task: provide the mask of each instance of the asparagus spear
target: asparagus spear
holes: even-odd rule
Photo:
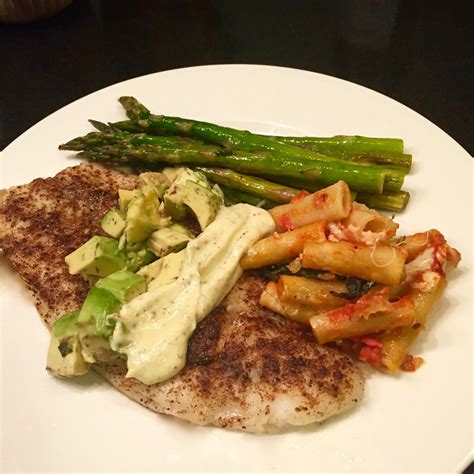
[[[352,162],[369,164],[382,166],[385,167],[396,167],[409,173],[412,163],[412,155],[404,153],[396,153],[380,151],[360,152],[351,152],[347,151],[343,148],[339,149],[335,148],[331,149],[315,146],[301,145],[301,147],[317,152],[324,155]]]
[[[281,204],[290,202],[291,199],[301,194],[304,190],[289,187],[253,176],[240,174],[228,169],[196,167],[195,169],[202,172],[211,180],[219,184],[222,189],[226,189],[235,191],[232,195],[253,196],[253,201],[248,200],[238,201],[252,204],[262,198],[267,202],[272,204],[271,207]],[[351,190],[351,196],[352,200],[356,199],[357,193]],[[314,191],[322,187],[316,187]]]
[[[387,170],[384,168],[382,169],[385,173],[384,189],[383,192],[395,192],[400,191],[403,185],[404,181],[405,174],[397,171]],[[326,187],[319,182],[315,181],[308,181],[303,178],[291,178],[289,179],[285,177],[282,179],[276,176],[272,179],[279,183],[289,185],[298,188],[303,188],[308,190],[315,191],[324,187]]]
[[[143,133],[137,134],[131,134],[127,132],[119,131],[114,131],[105,133],[91,132],[84,136],[75,138],[66,143],[59,146],[60,150],[80,151],[101,146],[120,144],[143,145],[153,145],[165,148],[170,150],[179,149],[190,149],[197,152],[216,153],[226,153],[222,148],[214,145],[207,145],[202,142],[183,137],[157,136],[151,136]]]
[[[306,143],[295,143],[296,146],[310,150],[332,158],[337,158],[345,161],[390,167],[400,168],[400,171],[410,172],[412,161],[412,155],[403,153],[372,150],[356,151],[351,151],[350,143],[346,146],[343,142],[332,147],[316,142],[309,142],[311,137],[304,137],[309,141]],[[127,120],[119,122],[111,123],[110,126],[115,129],[135,133],[140,133],[144,130],[131,120]],[[264,135],[264,137],[278,141],[279,139],[284,143],[287,138],[292,139],[296,137],[277,137]],[[390,141],[399,139],[372,139],[364,136],[368,140],[388,140]],[[148,135],[157,131],[151,130],[147,129]],[[102,124],[98,121],[98,129],[102,131],[102,128],[99,128]],[[323,140],[323,138],[319,138],[314,137],[314,140]],[[389,143],[387,147],[391,148],[394,146]],[[95,121],[89,121],[95,125]]]
[[[109,145],[93,148],[89,148],[79,153],[80,156],[92,161],[107,162],[118,164],[145,166],[152,166],[164,163],[178,165],[192,165],[221,166],[233,169],[239,169],[249,172],[255,171],[257,175],[264,172],[293,176],[302,176],[311,181],[320,177],[320,169],[316,167],[308,167],[301,171],[300,167],[291,162],[280,163],[275,161],[272,156],[268,156],[256,154],[249,154],[221,155],[217,154],[204,155],[197,153],[193,150],[175,150],[171,153],[163,148],[154,146],[146,146],[138,147],[123,145]]]
[[[275,183],[256,177],[239,173],[229,169],[217,168],[197,167],[196,169],[204,174],[211,180],[222,186],[236,190],[245,192],[257,197],[278,203],[287,203],[301,192],[300,190]]]
[[[281,143],[296,146],[301,146],[316,151],[319,149],[327,151],[333,150],[338,151],[342,149],[348,153],[365,153],[374,152],[397,153],[403,153],[404,149],[404,144],[402,139],[396,138],[379,138],[359,136],[351,136],[339,135],[332,137],[296,137],[274,136],[273,139]]]
[[[384,191],[391,192],[396,191],[400,191],[403,185],[404,181],[405,173],[397,169],[391,169],[383,168],[384,172],[385,172]]]
[[[98,130],[102,132],[106,131],[115,130],[120,130],[125,131],[131,133],[143,133],[143,128],[138,125],[131,120],[127,120],[111,123],[105,124],[99,121],[89,119],[89,122]]]
[[[373,151],[366,153],[359,153],[357,152],[351,153],[343,151],[338,154],[334,149],[330,154],[328,150],[324,151],[320,149],[320,153],[331,155],[331,154],[345,161],[357,162],[383,166],[394,166],[406,170],[407,173],[410,172],[412,164],[412,155],[407,153],[377,152]]]
[[[399,212],[403,211],[406,207],[410,198],[410,193],[403,191],[396,192],[384,192],[378,195],[362,192],[357,194],[357,201],[367,205],[368,207],[381,209],[390,211]]]
[[[220,186],[224,194],[225,201],[226,205],[232,205],[240,203],[247,203],[259,207],[266,209],[269,209],[277,205],[277,203],[255,196],[252,194],[226,187],[227,186]]]
[[[259,153],[237,152],[231,155],[223,155],[219,153],[198,152],[191,148],[184,148],[171,150],[160,146],[152,145],[145,145],[137,146],[123,143],[89,148],[80,154],[87,159],[133,165],[133,162],[154,164],[162,162],[174,164],[180,164],[214,166],[229,168],[245,173],[260,176],[277,176],[298,179],[308,182],[316,182],[322,186],[332,184],[340,179],[347,182],[351,189],[381,193],[385,174],[380,168],[365,166],[356,166],[343,162],[327,163],[301,159],[284,160],[270,153]]]

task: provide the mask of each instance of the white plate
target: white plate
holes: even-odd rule
[[[258,436],[212,428],[196,427],[167,417],[154,414],[125,398],[94,374],[75,381],[61,381],[48,376],[44,369],[49,335],[37,315],[30,297],[3,261],[0,271],[3,298],[2,319],[2,462],[3,471],[151,471],[242,472],[317,471],[450,471],[462,469],[472,448],[472,228],[465,222],[472,217],[472,162],[469,155],[444,132],[418,114],[385,96],[348,82],[309,72],[266,66],[225,65],[190,68],[149,75],[117,84],[78,100],[39,122],[4,150],[1,157],[3,172],[2,187],[29,182],[32,178],[50,176],[72,163],[56,149],[58,144],[89,131],[87,119],[118,120],[124,116],[116,97],[134,94],[157,113],[191,117],[266,132],[297,133],[318,135],[351,134],[404,137],[407,149],[414,155],[414,170],[405,183],[413,198],[406,213],[397,217],[403,233],[438,227],[464,257],[432,319],[429,333],[422,337],[416,348],[427,362],[417,373],[397,376],[372,375],[367,382],[365,400],[355,411],[323,424],[279,435]]]

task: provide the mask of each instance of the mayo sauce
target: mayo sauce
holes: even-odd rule
[[[149,285],[149,290],[131,301],[122,307],[117,317],[117,323],[111,343],[113,349],[127,355],[127,377],[133,377],[147,384],[152,384],[164,381],[177,374],[185,365],[188,340],[198,323],[217,306],[234,285],[242,273],[239,262],[244,253],[257,241],[274,231],[275,227],[273,219],[267,211],[246,204],[239,204],[229,207],[222,207],[213,222],[183,250],[183,257],[179,260],[176,272],[177,278],[164,285]]]

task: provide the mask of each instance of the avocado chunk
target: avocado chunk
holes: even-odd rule
[[[101,224],[102,229],[109,235],[114,238],[118,239],[121,235],[126,226],[126,222],[125,217],[123,213],[117,209],[112,209],[106,213],[102,219]]]
[[[182,270],[185,258],[185,251],[183,250],[176,253],[171,253],[147,266],[142,268],[139,272],[146,279],[148,290],[154,289],[154,288],[174,282],[179,276]]]
[[[121,303],[119,299],[114,294],[107,290],[96,286],[90,289],[78,316],[77,325],[82,327],[88,334],[103,336],[107,338],[111,335],[115,327],[115,320],[108,318],[108,315],[115,313],[120,309]]]
[[[160,273],[163,264],[164,258],[161,258],[139,269],[136,273],[144,277],[147,285]],[[172,255],[174,254],[169,254]]]
[[[146,285],[145,278],[142,276],[127,270],[123,270],[113,273],[97,282],[96,287],[108,291],[122,304],[127,302],[134,298],[145,291],[146,291]]]
[[[223,194],[218,186],[211,187],[205,176],[201,173],[193,171],[187,168],[180,168],[175,172],[176,176],[170,187],[163,196],[165,211],[172,217],[177,220],[183,220],[189,208],[197,219],[202,230],[204,230],[214,218],[223,203]]]
[[[81,344],[81,351],[85,361],[91,364],[97,362],[112,360],[119,355],[111,349],[108,338],[106,339],[103,335],[90,334],[86,331],[80,331],[78,336]]]
[[[89,292],[78,315],[77,324],[77,338],[80,343],[82,356],[86,362],[90,364],[99,361],[105,361],[117,356],[111,349],[108,340],[113,333],[116,323],[115,319],[109,318],[109,315],[118,312],[121,306],[120,300],[112,293],[102,288],[93,287]]]
[[[95,275],[100,277],[104,277],[112,273],[125,267],[127,263],[127,257],[124,251],[120,250],[117,240],[106,237],[99,236],[95,236],[80,247],[65,257],[65,261],[69,267],[69,273],[74,275],[82,272],[89,275]]]
[[[204,230],[214,219],[219,209],[223,203],[223,198],[207,187],[192,181],[188,181],[185,186],[185,196],[183,201],[191,210],[197,219],[202,230]]]
[[[163,196],[165,212],[174,219],[179,221],[185,218],[187,209],[183,201],[184,187],[188,180],[199,181],[200,177],[198,174],[187,168],[172,169],[168,168],[162,171],[172,182],[172,184]]]
[[[178,224],[174,224],[169,227],[160,229],[152,233],[148,241],[149,247],[156,256],[163,257],[172,252],[180,250],[186,246],[187,242],[193,238],[193,235],[184,227]]]
[[[120,211],[124,212],[125,213],[126,212],[131,201],[139,194],[139,190],[118,189],[119,201],[119,205]]]
[[[108,316],[118,312],[122,304],[126,303],[146,290],[146,283],[144,277],[126,270],[122,270],[114,273],[98,281],[94,287],[90,289],[80,311],[77,321],[77,325],[83,333],[95,336],[110,337],[115,327],[115,320]]]
[[[47,356],[47,370],[57,377],[68,377],[86,374],[89,369],[90,365],[83,356],[80,343],[77,336],[73,336],[66,342],[62,342],[55,337],[51,337],[50,343]]]
[[[157,192],[154,186],[149,185],[142,188],[138,193],[131,201],[128,206],[126,217],[126,225],[124,233],[126,237],[127,245],[132,245],[147,239],[153,231],[158,229],[162,223],[160,213],[160,203]]]
[[[78,328],[76,324],[79,315],[79,311],[74,311],[63,315],[53,326],[50,343],[47,356],[47,370],[57,377],[67,377],[85,374],[88,370],[90,365],[85,359],[82,353],[81,346],[78,336]]]
[[[132,272],[136,272],[137,271],[144,266],[149,264],[155,260],[156,260],[155,254],[151,251],[144,247],[133,250],[127,252],[127,269]]]
[[[98,281],[95,287],[91,288],[80,310],[65,314],[55,322],[52,331],[47,360],[47,369],[53,374],[60,377],[67,377],[81,375],[87,372],[91,364],[97,361],[106,361],[118,355],[110,348],[108,340],[115,328],[116,321],[108,316],[114,313],[118,312],[122,304],[129,301],[146,290],[145,277],[123,270],[114,273]]]
[[[66,339],[77,334],[78,331],[77,322],[79,314],[79,311],[73,311],[63,314],[54,324],[52,330],[52,335],[58,338]]]
[[[184,168],[168,167],[164,167],[161,172],[168,181],[169,183],[168,188],[173,183]]]
[[[166,190],[171,185],[171,181],[167,177],[165,174],[158,172],[144,172],[139,175],[139,187],[142,188],[148,186],[154,186],[160,199],[162,198]]]

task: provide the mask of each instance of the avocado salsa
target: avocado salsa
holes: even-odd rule
[[[83,275],[92,285],[80,310],[64,314],[53,326],[47,364],[48,370],[59,378],[85,374],[92,364],[118,357],[127,357],[128,377],[134,377],[148,384],[162,382],[179,372],[185,364],[187,342],[197,323],[211,311],[230,290],[242,273],[238,263],[242,255],[253,243],[274,230],[273,219],[266,211],[246,204],[224,207],[222,192],[217,185],[211,186],[204,175],[186,168],[166,168],[161,172],[147,172],[139,175],[139,187],[134,190],[119,190],[119,207],[106,213],[101,222],[102,229],[111,237],[95,236],[65,258],[70,273]],[[201,232],[196,238],[184,224],[191,214],[199,224]]]

